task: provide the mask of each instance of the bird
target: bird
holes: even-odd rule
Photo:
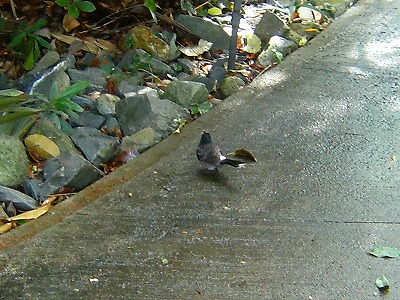
[[[229,165],[235,167],[239,167],[245,163],[241,161],[230,159],[223,155],[219,147],[215,144],[212,141],[210,133],[203,131],[199,144],[196,151],[196,155],[199,161],[202,170],[211,171],[216,171],[219,166],[225,165]]]

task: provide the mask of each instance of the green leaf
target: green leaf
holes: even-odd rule
[[[92,12],[96,10],[96,7],[89,1],[82,1],[77,4],[77,7],[81,10],[85,12]]]
[[[19,34],[13,38],[11,42],[8,46],[9,49],[11,49],[18,45],[26,38],[27,34],[26,32],[23,32]]]
[[[71,1],[67,0],[56,0],[55,3],[60,6],[65,7],[69,7],[67,6],[71,5]]]
[[[13,130],[15,126],[16,121],[12,122],[9,122],[1,124],[0,125],[0,132],[3,134],[8,135],[12,135]]]
[[[75,131],[68,122],[62,119],[60,119],[61,130],[69,136],[70,136],[74,135]]]
[[[52,113],[47,115],[48,119],[59,129],[61,129],[61,127],[60,118],[54,113]]]
[[[26,31],[28,33],[33,33],[44,27],[47,23],[47,19],[46,21],[43,17],[42,19],[39,19],[36,23],[29,27],[28,28]]]
[[[54,103],[55,108],[66,113],[68,113],[67,110],[77,111],[78,112],[82,112],[84,111],[82,107],[75,103],[73,101],[66,98],[59,98],[61,99],[57,99]]]
[[[19,90],[13,89],[6,89],[4,90],[0,90],[0,96],[5,96],[12,97],[19,96],[25,93]]]
[[[32,40],[29,40],[28,43],[27,53],[27,57],[25,61],[24,66],[25,70],[31,70],[34,66],[35,62],[34,43]]]
[[[26,96],[24,95],[22,98],[22,94],[21,96],[13,97],[0,98],[0,111],[3,111],[8,109],[17,105],[21,106],[24,102],[26,100]]]
[[[197,15],[202,16],[200,17],[204,17],[208,15],[208,11],[204,9],[200,8],[198,9],[197,10]]]
[[[208,9],[208,14],[210,14],[212,16],[218,16],[222,14],[222,10],[220,8],[216,7],[211,7],[213,8]]]
[[[389,289],[390,285],[388,280],[387,279],[384,275],[381,275],[377,277],[375,281],[376,286],[381,290],[382,289]]]
[[[386,258],[384,257],[392,258],[396,258],[400,257],[400,249],[392,247],[378,245],[371,249],[369,253],[369,254],[380,258]]]
[[[49,43],[41,37],[39,36],[35,36],[35,38],[39,45],[41,45],[41,46],[46,48],[50,50],[53,50],[53,48],[50,43]]]
[[[36,121],[37,119],[37,115],[32,115],[20,119],[16,122],[12,132],[11,135],[16,136],[17,136],[21,139],[23,138],[32,126]]]
[[[59,92],[58,89],[58,83],[59,82],[55,81],[54,82],[51,86],[49,94],[49,97],[52,101],[52,99],[56,99],[57,96]]]
[[[194,115],[201,115],[205,113],[210,110],[213,106],[211,102],[210,102],[207,101],[202,103],[194,105],[191,109],[191,113]]]
[[[34,62],[35,62],[39,59],[40,55],[40,50],[39,45],[36,39],[34,39],[33,42],[33,48]]]
[[[272,49],[272,50],[274,53],[277,59],[277,62],[280,63],[283,59],[284,58],[283,54],[279,51],[275,49]]]
[[[197,12],[193,6],[190,2],[187,2],[181,1],[181,8],[186,11],[191,15],[196,15],[197,13]]]
[[[30,110],[21,111],[10,113],[5,114],[1,116],[0,117],[0,124],[6,123],[9,122],[20,119],[24,117],[25,117],[37,114],[43,111],[36,109],[28,109]]]
[[[80,13],[78,8],[74,5],[73,5],[68,8],[68,12],[71,16],[71,17],[76,19],[77,18],[78,18]]]
[[[145,0],[144,6],[148,8],[150,12],[156,12],[157,6],[156,1],[154,0]]]
[[[77,83],[76,83],[67,88],[61,93],[57,96],[57,99],[64,98],[69,98],[78,94],[91,85],[90,84],[88,81],[82,81]]]

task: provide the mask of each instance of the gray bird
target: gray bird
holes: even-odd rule
[[[200,163],[201,169],[211,171],[215,171],[220,166],[225,164],[237,167],[242,166],[243,162],[236,160],[230,159],[223,155],[219,147],[212,142],[210,134],[204,131],[201,137],[200,142],[196,151],[196,155]]]

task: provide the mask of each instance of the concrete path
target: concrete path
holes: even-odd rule
[[[129,164],[85,190],[75,197],[55,207],[51,214],[0,237],[0,299],[315,299],[381,299],[374,279],[383,273],[391,283],[390,293],[383,299],[400,299],[399,259],[376,259],[366,253],[376,244],[400,247],[400,169],[399,165],[400,125],[399,67],[400,63],[400,1],[365,0],[358,3],[306,47],[296,52],[280,65],[262,76],[250,86],[186,128],[182,135],[170,137]],[[227,152],[246,146],[254,152],[259,161],[241,169],[223,167],[217,176],[206,176],[198,171],[198,163],[194,154],[202,129],[208,129],[216,143]]]

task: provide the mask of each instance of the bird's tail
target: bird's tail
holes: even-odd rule
[[[223,159],[220,163],[221,165],[225,164],[230,165],[234,167],[241,167],[239,166],[244,165],[244,162],[240,161],[227,158]]]

